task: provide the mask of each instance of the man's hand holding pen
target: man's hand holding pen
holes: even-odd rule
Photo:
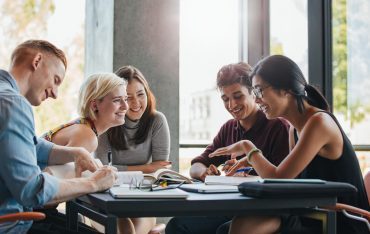
[[[231,167],[237,163],[237,160],[235,159],[229,159],[231,160],[227,160],[224,164],[221,164],[222,168],[221,170],[227,172],[228,172],[228,171]]]
[[[228,160],[223,164],[220,165],[223,166],[221,170],[224,171],[227,176],[240,176],[244,177],[245,176],[249,176],[250,172],[252,172],[254,169],[251,167],[241,167],[239,168],[237,165],[239,161],[235,159],[232,159]],[[239,169],[236,170],[235,173],[231,173],[231,170],[229,170],[235,168],[233,167],[238,167]]]
[[[207,168],[206,169],[203,174],[202,174],[200,179],[203,181],[204,181],[206,176],[209,175],[221,175],[221,173],[217,168],[215,165],[212,164]]]

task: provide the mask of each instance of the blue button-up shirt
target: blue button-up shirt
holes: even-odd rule
[[[0,70],[0,215],[25,211],[30,211],[34,207],[42,206],[49,201],[56,195],[59,185],[59,179],[40,171],[47,165],[49,154],[53,144],[42,139],[37,139],[35,136],[33,112],[30,103],[19,93],[19,89],[15,81],[7,71]],[[0,224],[0,233],[25,233],[33,223],[29,221],[19,221]]]

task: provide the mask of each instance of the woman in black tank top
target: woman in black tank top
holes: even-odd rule
[[[249,141],[241,141],[230,146],[216,150],[210,157],[228,154],[235,156],[245,154],[247,155],[226,174],[233,175],[238,168],[252,165],[259,175],[264,178],[311,178],[350,183],[358,189],[358,193],[348,197],[338,197],[338,202],[344,203],[364,209],[370,210],[362,176],[357,158],[350,141],[346,136],[335,117],[329,111],[329,104],[316,88],[308,84],[296,63],[283,55],[274,55],[261,60],[255,67],[250,77],[253,85],[253,91],[256,98],[256,102],[269,119],[281,117],[287,119],[291,124],[290,139],[290,153],[280,165],[276,167],[263,157],[263,153]],[[318,233],[313,225],[307,227],[299,217],[292,216],[278,217],[258,217],[248,216],[234,218],[231,227],[231,233],[245,233],[248,227],[248,233],[311,233]],[[337,233],[368,233],[368,229],[364,223],[346,218],[342,214],[337,215]]]

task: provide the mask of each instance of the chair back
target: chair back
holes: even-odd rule
[[[364,178],[364,182],[367,195],[369,204],[370,206],[370,170],[368,170],[366,174],[365,172]]]
[[[40,212],[18,212],[20,213],[15,213],[3,215],[0,216],[0,223],[6,222],[10,222],[20,220],[41,220],[46,218],[45,214]]]

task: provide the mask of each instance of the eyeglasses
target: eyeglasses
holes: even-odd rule
[[[253,86],[252,91],[256,98],[263,98],[263,91],[268,88],[273,86],[270,85],[268,85],[264,87],[256,86],[258,87],[254,87]]]
[[[133,190],[138,189],[144,191],[150,191],[152,190],[154,186],[158,186],[154,184],[153,183],[152,181],[147,179],[137,180],[136,178],[132,178],[132,179],[129,185],[130,190]]]
[[[167,181],[161,180],[157,180],[153,182],[152,180],[144,179],[138,181],[134,178],[133,178],[130,183],[129,186],[130,190],[134,190],[137,189],[143,191],[156,191],[170,189],[178,188],[183,184],[186,182],[184,181],[178,184],[175,184],[167,185]]]

